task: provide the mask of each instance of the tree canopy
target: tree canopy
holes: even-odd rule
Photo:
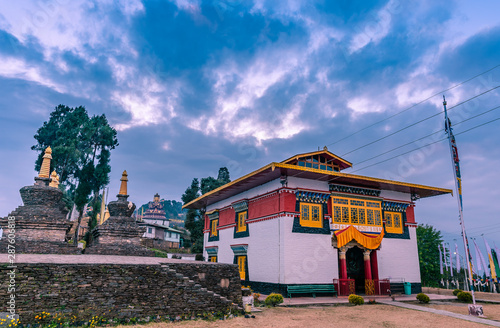
[[[200,183],[198,179],[194,178],[189,186],[181,198],[184,204],[186,204],[200,196],[200,192],[204,194],[221,186],[231,181],[228,169],[222,166],[219,170],[217,179],[213,177],[202,178]],[[205,210],[200,211],[193,209],[188,209],[187,216],[186,214],[185,228],[190,231],[191,236],[192,248],[192,253],[201,253],[203,250],[203,230],[204,224],[203,219]]]
[[[55,170],[60,175],[60,183],[71,195],[78,209],[82,210],[92,192],[95,194],[109,183],[109,174],[111,169],[109,163],[111,150],[118,146],[117,131],[109,125],[105,115],[96,115],[89,117],[85,107],[81,106],[73,108],[63,105],[58,105],[50,115],[49,120],[43,123],[34,136],[37,142],[31,149],[40,152],[35,164],[35,170],[39,171],[44,151],[49,145],[52,149],[51,170]]]
[[[420,269],[421,278],[423,286],[437,287],[441,278],[439,264],[439,253],[438,246],[443,242],[441,232],[428,225],[419,225],[416,229]]]

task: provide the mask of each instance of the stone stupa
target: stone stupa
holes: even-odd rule
[[[122,175],[120,190],[117,196],[118,200],[109,203],[108,208],[110,216],[103,224],[96,227],[92,230],[93,241],[90,246],[85,249],[85,254],[119,255],[138,256],[154,256],[154,252],[142,246],[140,240],[144,233],[146,228],[137,225],[135,218],[131,217],[136,207],[134,203],[127,201],[128,198],[127,189],[128,176],[125,170]]]
[[[81,250],[72,244],[65,241],[66,235],[73,223],[66,219],[68,211],[62,199],[64,193],[58,188],[59,182],[58,175],[54,172],[50,176],[50,166],[52,149],[49,146],[45,151],[39,175],[35,179],[35,184],[30,186],[26,186],[20,189],[21,197],[24,205],[17,208],[6,217],[0,219],[0,225],[3,230],[3,235],[0,241],[0,253],[6,253],[8,240],[9,228],[9,223],[14,223],[15,227],[15,253],[22,253],[47,254],[80,254]]]

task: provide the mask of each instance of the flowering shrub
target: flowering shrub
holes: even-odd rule
[[[349,295],[348,300],[350,304],[359,305],[360,305],[364,304],[364,300],[363,297],[354,294],[350,294],[352,295]]]
[[[273,306],[273,307],[281,303],[283,303],[283,297],[281,294],[275,293],[271,293],[265,300],[265,304],[268,306]]]

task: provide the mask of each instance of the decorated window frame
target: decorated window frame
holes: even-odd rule
[[[297,214],[294,218],[292,230],[293,233],[324,234],[331,234],[329,218],[327,218],[329,193],[322,193],[298,190],[296,192],[296,212]]]
[[[382,228],[383,224],[382,215],[382,201],[378,199],[359,197],[347,195],[342,195],[332,194],[332,224],[337,224],[361,226],[375,227]]]
[[[405,239],[410,239],[409,230],[408,226],[406,224],[407,221],[406,210],[410,204],[392,201],[383,201],[382,204],[383,213],[384,221],[384,231],[385,233],[384,238]],[[396,230],[394,226],[394,214],[396,214],[396,217],[400,217],[400,227]],[[391,221],[388,225],[389,214]]]
[[[236,245],[232,245],[230,246],[233,251],[234,255],[233,262],[234,264],[238,265],[238,270],[240,275],[240,279],[243,281],[248,282],[249,280],[249,271],[247,249],[248,251],[248,244],[240,244]]]
[[[206,247],[205,249],[207,253],[207,260],[210,262],[218,262],[218,247],[216,246],[208,246],[210,247]]]
[[[209,222],[209,229],[208,240],[209,242],[214,241],[218,241],[219,239],[219,229],[218,231],[219,225],[219,213],[218,209],[213,211],[209,212],[206,214],[208,218]]]
[[[233,236],[233,238],[240,238],[249,237],[249,227],[247,222],[248,218],[248,201],[249,200],[246,199],[233,203],[232,206],[235,212],[235,226]]]

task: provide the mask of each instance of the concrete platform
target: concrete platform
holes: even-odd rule
[[[324,296],[314,298],[312,297],[300,297],[284,298],[284,302],[278,306],[305,306],[314,305],[331,306],[341,304],[348,304],[348,296],[330,297]],[[362,295],[366,303],[371,299],[373,299],[377,302],[385,301],[389,302],[393,302],[391,296],[382,296],[378,295],[374,296],[366,296]],[[437,301],[453,300],[457,298],[454,296],[431,294],[427,296],[432,300]],[[401,295],[395,296],[395,300],[400,302],[411,301],[416,301],[416,294],[413,295]],[[261,300],[265,300],[265,295],[261,295]]]

